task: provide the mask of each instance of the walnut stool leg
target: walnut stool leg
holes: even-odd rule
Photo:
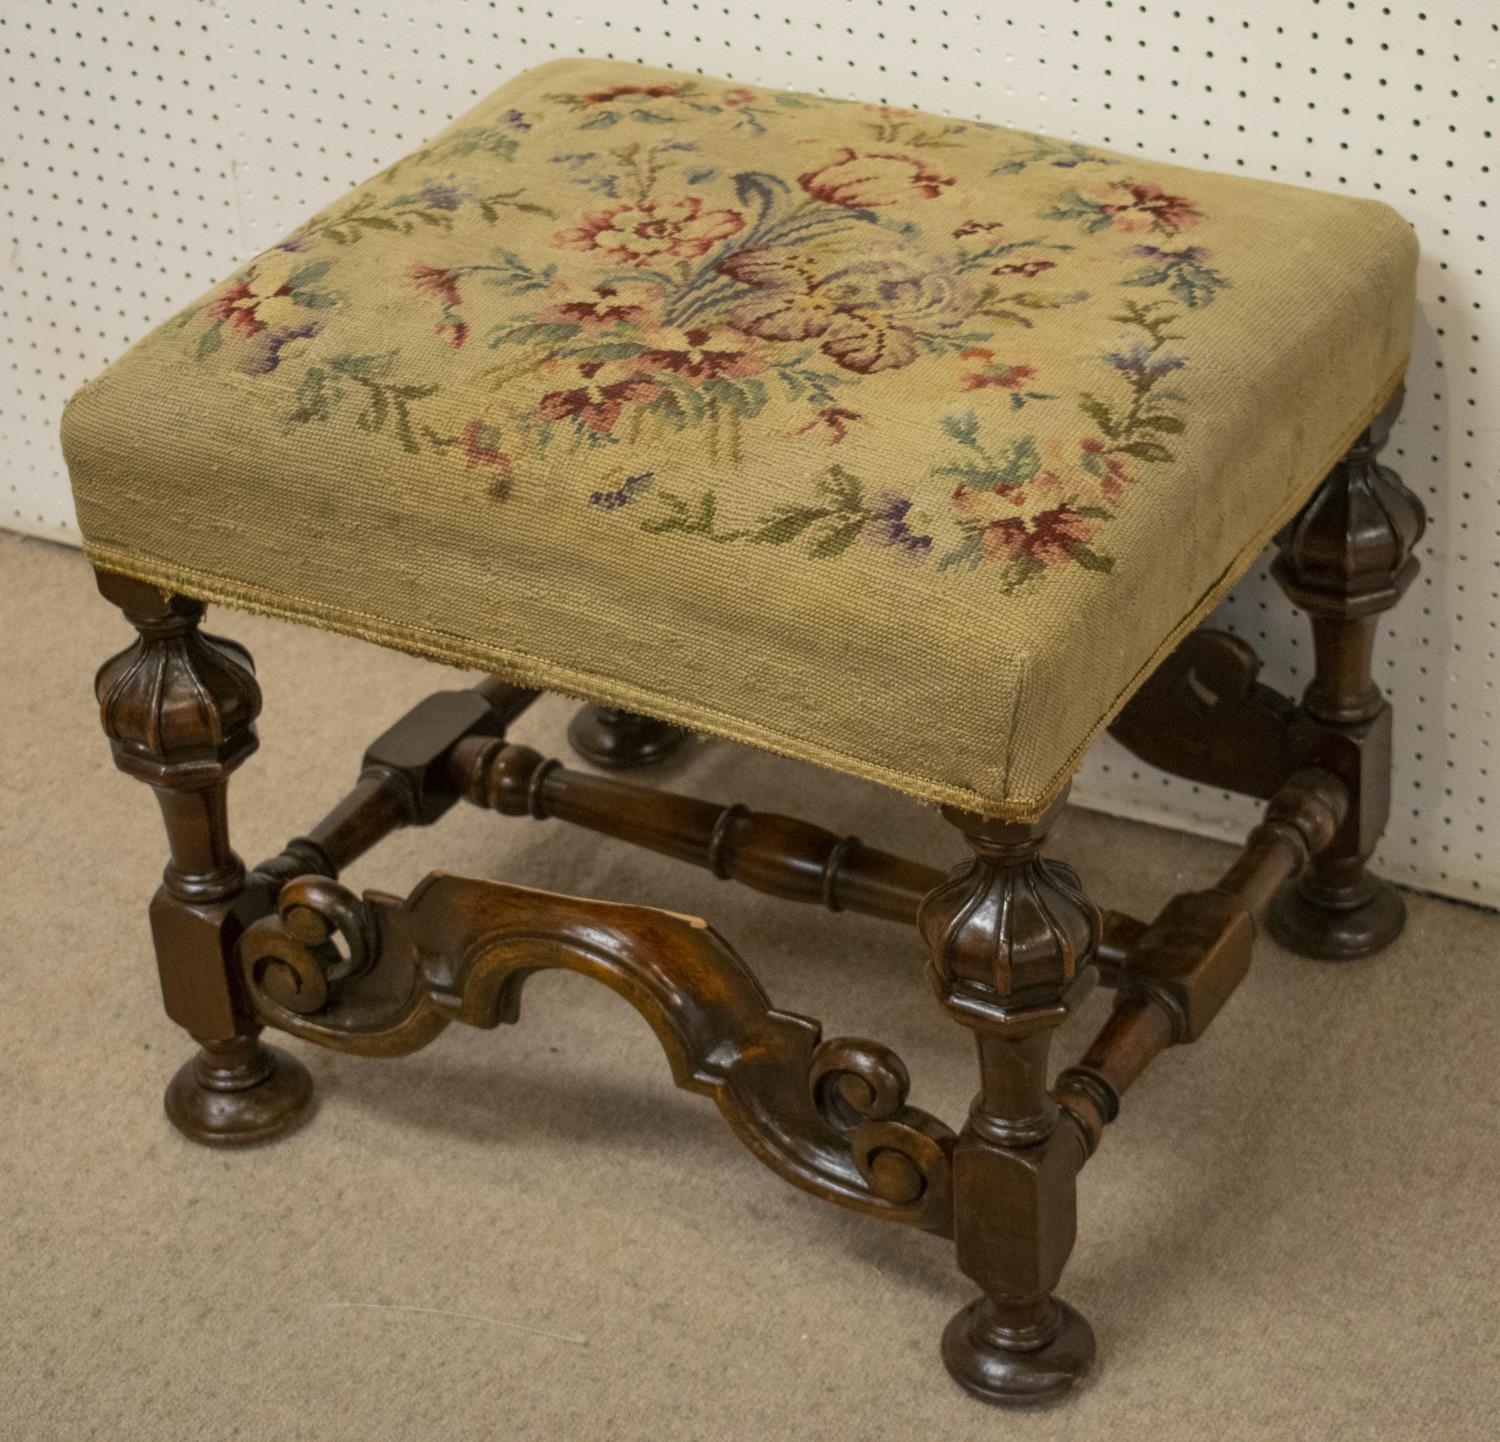
[[[1048,1402],[1064,1394],[1087,1370],[1095,1353],[1092,1329],[1079,1314],[1052,1295],[1073,1246],[1076,1228],[1076,1174],[1085,1157],[1075,1127],[1058,1127],[1058,1109],[1046,1087],[1051,1037],[1082,991],[1099,935],[1100,917],[1067,866],[1041,859],[1040,848],[1060,800],[1042,821],[1031,825],[996,822],[956,811],[944,813],[963,833],[975,857],[927,897],[919,914],[922,934],[930,949],[929,977],[944,1008],[977,1036],[981,1086],[953,1156],[957,1265],[982,1288],[982,1295],[955,1316],[943,1336],[942,1353],[950,1373],[967,1391],[985,1401],[1009,1404]]]
[[[587,761],[606,769],[629,769],[654,764],[675,751],[684,741],[687,733],[666,722],[618,709],[589,704],[580,708],[569,723],[568,736],[573,749]]]
[[[187,1137],[204,1144],[233,1145],[263,1141],[287,1131],[304,1118],[311,1098],[311,1079],[300,1061],[261,1044],[233,964],[233,945],[253,914],[271,909],[269,898],[249,893],[244,865],[229,845],[226,802],[228,776],[258,745],[254,724],[261,700],[247,654],[230,642],[206,636],[198,630],[203,604],[117,575],[99,573],[100,591],[123,610],[140,635],[135,644],[103,665],[95,682],[103,724],[119,768],[154,787],[169,839],[170,860],[150,912],[166,1011],[199,1042],[200,1050],[174,1077],[165,1096],[168,1117]]]
[[[1312,618],[1316,672],[1303,697],[1298,718],[1302,763],[1327,767],[1347,783],[1353,799],[1349,814],[1334,842],[1280,895],[1267,920],[1274,937],[1294,952],[1322,959],[1342,960],[1371,956],[1395,939],[1405,923],[1405,906],[1395,888],[1365,870],[1388,818],[1391,753],[1391,708],[1372,679],[1373,646],[1380,615],[1399,601],[1418,571],[1413,551],[1426,523],[1423,507],[1395,473],[1375,460],[1400,407],[1399,393],[1276,540],[1280,553],[1272,572],[1292,601]]]

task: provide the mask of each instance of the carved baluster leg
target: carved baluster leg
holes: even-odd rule
[[[1297,720],[1301,763],[1325,766],[1346,781],[1353,799],[1348,817],[1332,845],[1280,896],[1268,919],[1271,931],[1282,944],[1303,955],[1333,960],[1367,957],[1393,941],[1405,923],[1405,907],[1397,890],[1365,869],[1389,817],[1392,711],[1372,678],[1373,645],[1381,614],[1399,601],[1419,569],[1412,552],[1425,526],[1424,508],[1393,470],[1376,463],[1401,403],[1399,393],[1276,540],[1280,553],[1272,572],[1291,600],[1312,619],[1316,672],[1304,695]]]
[[[918,922],[931,953],[928,976],[946,1010],[977,1035],[981,1085],[953,1157],[955,1235],[959,1268],[982,1288],[982,1295],[956,1315],[943,1335],[942,1354],[952,1376],[970,1393],[993,1403],[1031,1403],[1056,1399],[1087,1371],[1095,1351],[1092,1330],[1081,1316],[1052,1295],[1073,1245],[1076,1227],[1075,1183],[1084,1155],[1075,1127],[1058,1125],[1058,1108],[1047,1091],[1047,1063],[1052,1034],[1084,989],[1099,936],[1100,918],[1068,867],[1042,859],[1039,852],[1061,799],[1038,824],[1002,823],[951,810],[945,814],[963,833],[975,856],[925,899]]]
[[[168,1117],[186,1135],[197,1142],[226,1145],[255,1143],[278,1135],[301,1121],[311,1098],[311,1080],[305,1068],[289,1054],[262,1046],[233,963],[233,946],[248,922],[274,906],[265,881],[248,882],[244,865],[229,845],[226,802],[228,776],[258,745],[254,724],[261,700],[247,654],[233,643],[203,635],[198,628],[205,608],[200,602],[102,571],[98,577],[101,593],[120,607],[140,635],[134,645],[105,663],[95,680],[102,721],[119,768],[152,786],[161,805],[171,856],[150,912],[166,1012],[198,1040],[200,1051],[173,1078],[165,1096]]]
[[[568,729],[569,741],[578,754],[595,765],[610,769],[626,769],[650,765],[663,759],[677,749],[686,738],[686,732],[666,722],[618,709],[589,704],[582,707],[574,715]]]

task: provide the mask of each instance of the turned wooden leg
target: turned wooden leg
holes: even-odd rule
[[[975,857],[923,900],[919,924],[931,955],[928,976],[945,1010],[977,1036],[981,1086],[953,1155],[954,1219],[958,1266],[983,1292],[953,1318],[942,1338],[942,1354],[952,1377],[971,1394],[993,1403],[1020,1404],[1054,1401],[1087,1372],[1094,1354],[1093,1332],[1082,1316],[1052,1295],[1075,1241],[1076,1175],[1085,1158],[1075,1127],[1058,1127],[1058,1109],[1046,1086],[1051,1037],[1086,986],[1101,920],[1068,867],[1040,858],[1040,848],[1061,800],[1035,824],[1003,823],[956,811],[944,812],[964,835]]]
[[[119,769],[153,786],[169,835],[170,859],[150,912],[166,1012],[198,1040],[200,1051],[175,1075],[166,1092],[166,1113],[179,1130],[194,1141],[217,1145],[249,1144],[280,1135],[302,1120],[311,1098],[311,1079],[300,1061],[262,1044],[233,961],[234,944],[249,921],[273,907],[264,881],[247,882],[245,867],[229,845],[226,802],[228,776],[258,745],[254,724],[261,702],[248,654],[233,643],[201,634],[202,603],[103,571],[98,576],[101,593],[121,608],[139,634],[136,643],[104,664],[95,680],[102,720]]]
[[[580,708],[571,721],[568,730],[569,741],[576,752],[591,763],[606,769],[627,769],[646,766],[662,760],[677,749],[686,738],[686,732],[666,722],[622,710],[589,704]]]
[[[1340,960],[1370,956],[1394,940],[1405,924],[1405,906],[1397,890],[1365,869],[1388,820],[1390,796],[1391,709],[1372,677],[1373,645],[1381,614],[1399,601],[1419,569],[1412,551],[1425,528],[1425,509],[1394,472],[1376,461],[1400,406],[1400,392],[1276,540],[1280,553],[1272,572],[1290,599],[1312,619],[1316,672],[1304,695],[1296,721],[1302,763],[1324,766],[1345,780],[1353,799],[1349,814],[1333,844],[1279,897],[1268,918],[1271,933],[1290,950],[1319,959]]]

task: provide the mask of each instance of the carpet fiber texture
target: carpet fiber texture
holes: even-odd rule
[[[1142,1081],[1081,1179],[1080,1240],[1061,1291],[1097,1328],[1098,1370],[1067,1405],[1034,1415],[999,1414],[965,1398],[937,1358],[939,1330],[971,1293],[942,1241],[818,1204],[759,1167],[704,1100],[676,1092],[647,1026],[617,997],[574,976],[537,977],[519,1026],[487,1034],[454,1027],[426,1052],[398,1063],[341,1058],[287,1042],[313,1069],[321,1107],[303,1131],[263,1149],[217,1155],[179,1139],[161,1115],[161,1090],[189,1046],[160,1011],[144,911],[165,853],[150,795],[114,771],[92,710],[90,670],[130,635],[72,552],[0,535],[0,962],[8,985],[0,1019],[0,1436],[20,1442],[193,1439],[755,1439],[1283,1439],[1473,1442],[1493,1438],[1500,1405],[1495,1257],[1500,1254],[1500,991],[1491,984],[1500,918],[1414,895],[1405,937],[1375,962],[1331,968],[1262,947],[1248,980],[1201,1044],[1166,1055]],[[914,937],[897,926],[780,905],[691,869],[564,829],[464,811],[377,850],[351,881],[405,893],[432,866],[706,914],[753,961],[777,1003],[894,1045],[912,1069],[915,1102],[958,1122],[975,1081],[971,1046],[924,990]],[[389,720],[454,673],[327,634],[215,610],[210,624],[251,646],[267,696],[260,751],[230,793],[238,849],[259,858],[320,815],[352,781],[362,747]],[[702,743],[658,773],[664,784],[790,812],[938,861],[956,853],[937,815],[876,787],[721,743]],[[1056,850],[1079,866],[1101,902],[1148,916],[1172,893],[1213,879],[1229,852],[1202,841],[1075,810],[1060,825]],[[549,697],[516,728],[518,738],[560,755],[567,705]],[[1108,1004],[1098,993],[1061,1036],[1060,1058],[1077,1055]]]

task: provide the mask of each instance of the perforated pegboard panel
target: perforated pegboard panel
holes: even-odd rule
[[[315,208],[401,153],[517,70],[563,54],[601,54],[987,119],[1196,165],[1382,197],[1414,221],[1423,245],[1421,304],[1406,409],[1388,456],[1431,510],[1421,580],[1382,638],[1379,677],[1397,700],[1397,796],[1379,864],[1395,880],[1500,904],[1500,856],[1492,816],[1500,582],[1500,429],[1480,400],[1500,375],[1496,333],[1485,311],[1500,308],[1500,273],[1485,267],[1486,238],[1500,195],[1494,180],[1500,17],[1491,0],[1228,0],[1192,5],[1126,0],[1058,0],[1047,6],[920,0],[595,0],[569,5],[456,0],[7,0],[0,7],[0,83],[4,88],[0,256],[0,430],[6,461],[0,524],[69,539],[73,523],[54,434],[62,399],[145,329]],[[1240,834],[1255,806],[1144,769],[1106,742],[1088,761],[1074,795],[1087,803],[1214,834]],[[1296,691],[1307,681],[1307,635],[1261,567],[1238,587],[1218,616],[1262,650],[1269,684]]]

